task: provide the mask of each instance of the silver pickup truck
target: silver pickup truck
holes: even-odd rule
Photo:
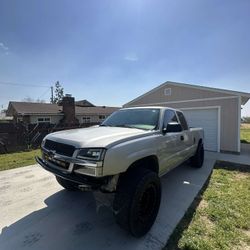
[[[52,133],[46,136],[41,144],[42,158],[36,157],[36,161],[45,169],[54,174],[59,184],[69,191],[79,190],[86,191],[96,190],[115,193],[113,204],[113,213],[118,224],[136,237],[141,237],[149,231],[155,220],[160,205],[161,195],[161,186],[160,177],[175,167],[190,159],[192,167],[200,168],[203,164],[204,157],[203,138],[203,128],[189,128],[182,112],[171,108],[163,107],[137,107],[135,108],[124,108],[114,113],[105,120],[101,125],[92,127],[68,130]]]

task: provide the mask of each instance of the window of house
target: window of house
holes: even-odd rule
[[[18,117],[17,120],[17,122],[23,122],[23,117]]]
[[[84,123],[90,123],[91,120],[89,116],[86,116],[82,117],[83,124]]]
[[[99,119],[102,120],[103,120],[107,117],[104,115],[99,115]]]
[[[37,123],[50,123],[51,122],[51,118],[49,117],[40,117],[38,118],[37,119]]]
[[[164,91],[164,95],[166,96],[170,96],[171,94],[171,88],[165,88]]]

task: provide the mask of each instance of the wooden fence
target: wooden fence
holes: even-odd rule
[[[62,130],[80,128],[89,127],[94,125],[98,125],[97,123],[93,123],[75,124],[50,124],[46,123],[32,124],[27,125],[23,124],[5,123],[0,124],[0,153],[13,152],[18,151],[23,149],[36,148],[41,144],[43,138],[48,134],[53,132]]]

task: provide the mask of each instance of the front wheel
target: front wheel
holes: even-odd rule
[[[140,237],[144,235],[149,231],[153,224],[157,216],[160,204],[161,196],[161,185],[160,180],[157,174],[149,170],[141,168],[131,170],[123,175],[119,181],[114,201],[113,207],[114,211],[114,215],[118,224],[124,229],[130,232],[134,237]]]
[[[191,165],[196,168],[201,168],[203,164],[204,160],[204,147],[202,142],[199,142],[195,155],[192,157],[191,158]]]

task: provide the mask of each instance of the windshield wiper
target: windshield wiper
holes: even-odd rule
[[[127,124],[115,125],[111,125],[101,124],[98,126],[109,127],[115,127],[128,128],[137,129],[144,130],[148,130],[146,129],[141,128],[131,125]]]
[[[100,126],[105,127],[113,127],[111,125],[101,124],[98,126],[102,127]]]
[[[105,124],[101,124],[98,126],[109,127],[121,127],[132,128],[132,126],[126,125],[109,125]]]
[[[125,124],[123,125],[115,125],[112,127],[119,127],[128,128],[137,129],[144,130],[146,129],[136,127],[136,126]]]
[[[134,128],[132,126],[124,124],[125,125],[122,124],[120,125],[113,125],[113,127],[119,127],[130,128]]]

